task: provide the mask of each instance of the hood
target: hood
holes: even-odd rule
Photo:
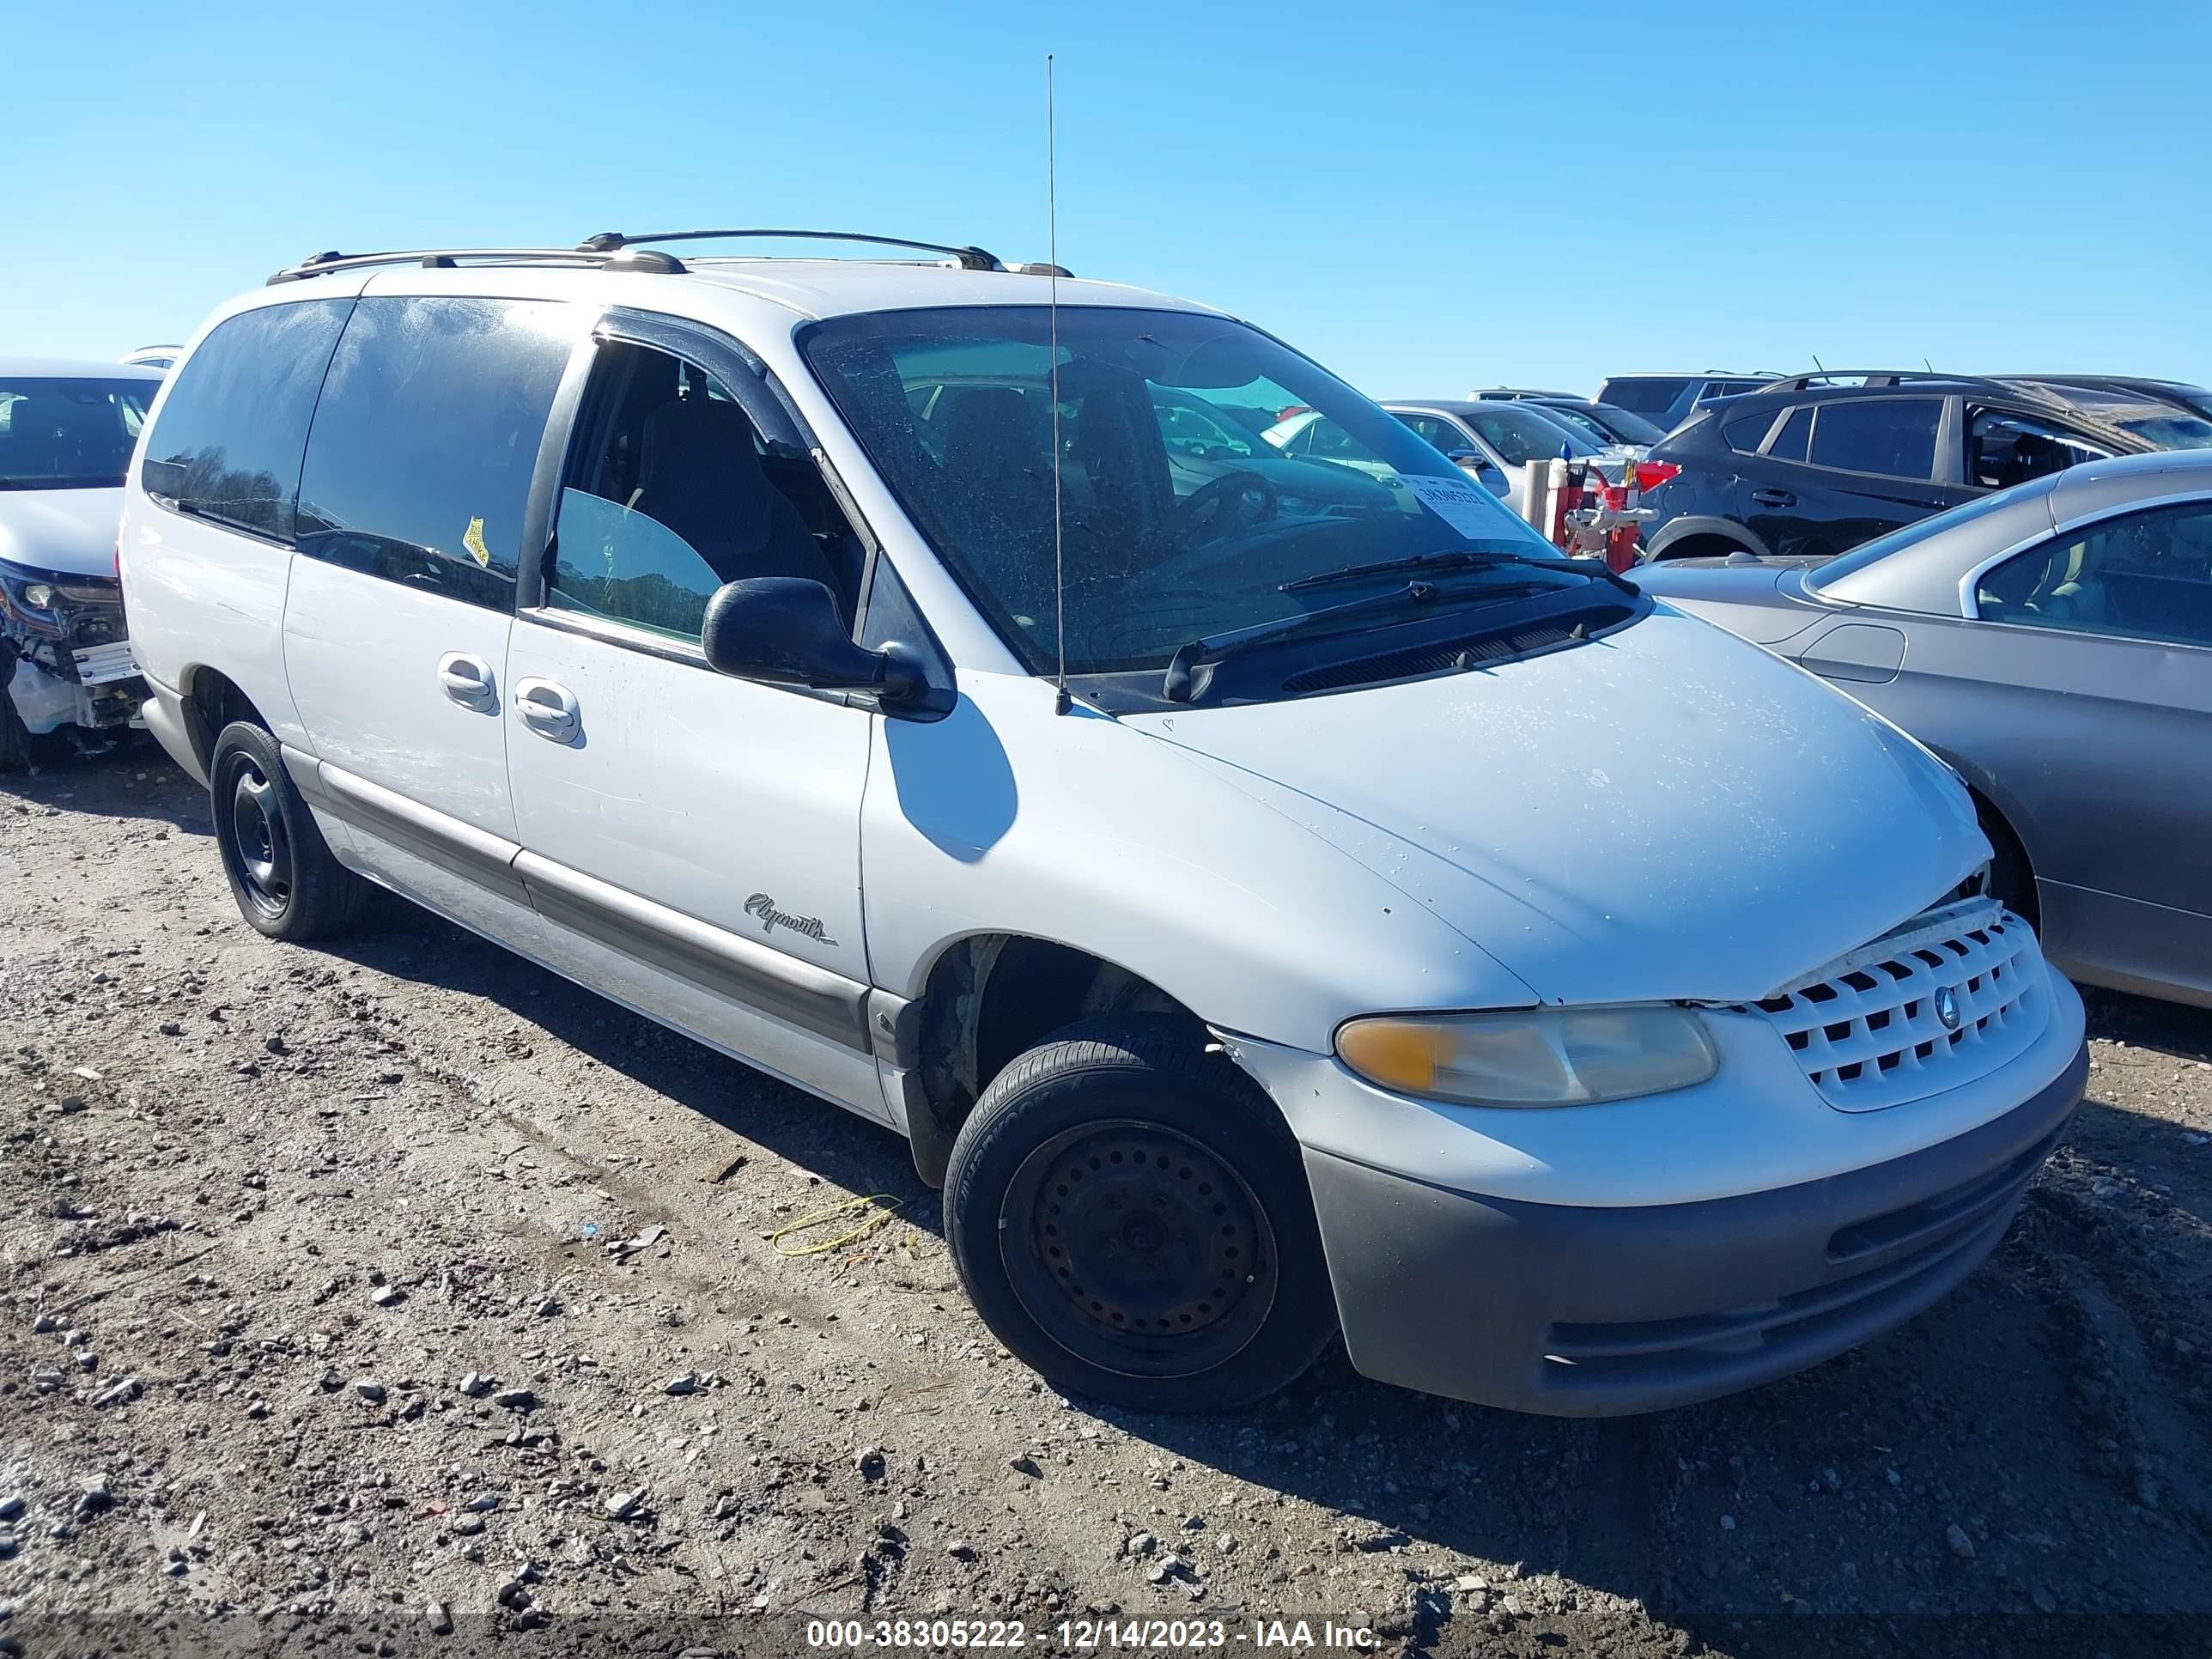
[[[1725,559],[1695,558],[1658,562],[1635,568],[1632,579],[1646,592],[1717,623],[1740,637],[1764,645],[1775,645],[1805,629],[1825,613],[1817,603],[1799,598],[1802,573],[1823,562],[1818,560],[1735,558]]]
[[[1806,975],[1938,900],[1990,855],[1966,791],[1947,768],[1894,726],[1801,669],[1663,607],[1613,635],[1532,659],[1405,684],[1267,704],[1124,717],[1186,751],[1333,844],[1453,927],[1550,1001],[1753,1000]]]
[[[0,490],[0,560],[56,574],[112,578],[125,490],[120,488]]]

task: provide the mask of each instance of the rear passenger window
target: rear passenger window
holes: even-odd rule
[[[1647,378],[1608,382],[1601,393],[1600,400],[1640,414],[1658,415],[1668,411],[1692,383],[1686,379]]]
[[[145,447],[140,477],[147,493],[165,506],[282,540],[292,538],[302,454],[319,388],[353,301],[349,299],[276,304],[236,315],[216,327],[177,372],[155,430]]]
[[[1735,419],[1722,427],[1723,436],[1730,448],[1743,453],[1754,453],[1773,425],[1773,410],[1770,410]]]
[[[1820,404],[1809,453],[1813,465],[1904,479],[1925,480],[1932,476],[1941,401],[1930,398],[1877,398]]]
[[[1812,410],[1810,407],[1800,407],[1793,410],[1766,452],[1768,459],[1801,462],[1806,461],[1812,424]]]
[[[302,553],[367,574],[491,609],[510,609],[530,486],[555,392],[586,313],[556,302],[396,297],[361,300],[330,363],[301,476],[297,539]]]

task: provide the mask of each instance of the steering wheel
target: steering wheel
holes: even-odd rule
[[[1280,495],[1271,481],[1257,472],[1242,469],[1226,472],[1200,487],[1176,505],[1175,521],[1179,538],[1185,544],[1209,539],[1274,520],[1280,511]]]

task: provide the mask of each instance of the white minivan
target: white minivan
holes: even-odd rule
[[[1140,1408],[1221,1409],[1281,1389],[1340,1333],[1354,1365],[1377,1379],[1505,1407],[1571,1415],[1642,1411],[1735,1390],[1832,1356],[1932,1304],[1990,1252],[2084,1087],[2082,1005],[1984,885],[1990,851],[1960,782],[1909,738],[1807,673],[1656,603],[1596,564],[1570,563],[1408,428],[1271,335],[1190,302],[912,244],[895,260],[683,258],[605,234],[575,250],[319,257],[218,312],[191,343],[153,409],[124,510],[120,566],[149,726],[212,795],[216,842],[246,921],[276,939],[306,942],[354,921],[375,883],[647,1015],[908,1137],[972,1302],[1002,1342],[1060,1388]],[[1359,470],[1245,444],[1296,408],[1321,411],[1358,451]]]

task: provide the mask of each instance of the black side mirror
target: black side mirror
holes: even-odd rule
[[[756,577],[726,582],[710,597],[704,614],[702,644],[709,665],[720,672],[770,684],[875,692],[886,702],[898,702],[916,690],[920,675],[896,650],[872,651],[853,642],[831,590],[818,581],[793,577]]]

